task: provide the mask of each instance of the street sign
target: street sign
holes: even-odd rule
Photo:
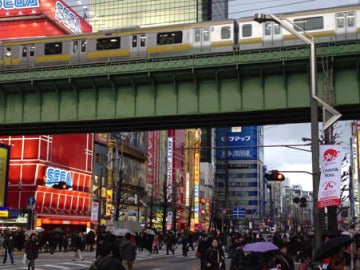
[[[246,216],[246,209],[244,208],[234,208],[233,211],[233,218],[245,218]]]
[[[35,200],[34,197],[28,197],[27,200],[27,208],[32,209],[33,208],[35,204]]]

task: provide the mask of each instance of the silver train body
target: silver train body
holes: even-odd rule
[[[0,51],[0,69],[26,69],[34,67],[68,65],[73,65],[87,63],[97,63],[135,59],[142,59],[202,54],[207,53],[227,52],[237,50],[247,50],[295,45],[304,43],[290,33],[283,29],[275,22],[257,23],[251,18],[237,20],[211,21],[207,22],[144,28],[120,29],[77,35],[71,35],[55,37],[44,37],[8,40],[2,41]],[[312,36],[316,43],[360,39],[360,6],[349,6],[343,8],[319,10],[297,13],[278,15],[282,19],[287,19],[290,23],[298,26]]]

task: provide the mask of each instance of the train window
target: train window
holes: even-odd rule
[[[97,43],[96,48],[98,50],[108,50],[119,49],[120,47],[120,37],[112,37],[108,38],[103,38],[97,39]]]
[[[175,31],[173,32],[168,32],[158,33],[157,36],[157,45],[161,45],[172,44],[182,43],[182,31]]]
[[[78,41],[74,41],[73,46],[73,53],[77,53],[78,51]]]
[[[345,24],[345,18],[343,13],[340,14],[340,13],[336,15],[336,26],[339,30],[339,28],[344,28]]]
[[[281,33],[281,28],[279,24],[273,24],[274,31],[274,35],[275,34],[277,35]]]
[[[84,40],[82,41],[81,42],[81,52],[85,52],[86,50],[86,46],[87,42]]]
[[[146,45],[146,36],[145,35],[141,35],[140,38],[140,45],[141,47],[145,47]]]
[[[305,30],[303,31],[316,30],[323,29],[324,27],[324,18],[322,16],[318,17],[302,18],[296,19],[294,20],[294,24],[299,27],[301,28],[299,30],[296,26],[295,29],[297,31]]]
[[[264,31],[264,35],[268,36],[271,35],[272,31],[272,24],[271,22],[267,22],[266,24],[265,22]]]
[[[9,57],[11,56],[11,48],[6,48],[6,56]]]
[[[132,46],[133,48],[137,47],[137,36],[133,36],[132,39]]]
[[[252,36],[252,25],[250,24],[246,24],[242,25],[242,36],[244,37],[248,37]]]
[[[200,29],[195,29],[194,36],[195,34],[194,38],[195,42],[200,42],[201,40],[201,33]]]
[[[355,25],[355,14],[354,12],[351,12],[347,13],[347,26],[350,27],[354,27]]]
[[[62,53],[62,43],[60,42],[54,42],[52,43],[46,43],[45,46],[45,55],[49,55],[60,54]]]
[[[32,56],[36,55],[35,54],[35,45],[30,45],[30,51],[29,55]]]
[[[231,27],[227,26],[226,27],[222,27],[221,30],[221,39],[229,39],[231,36]]]
[[[203,41],[209,41],[210,39],[210,32],[209,28],[204,28],[203,31]]]
[[[27,55],[27,48],[25,47],[23,47],[22,52],[22,57],[26,57]]]

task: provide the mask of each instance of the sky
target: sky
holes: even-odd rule
[[[342,5],[360,4],[360,0],[229,0],[229,18],[253,17],[254,13],[259,13],[276,14],[295,11],[306,10],[312,10],[321,8],[326,7],[334,7]]]
[[[312,172],[312,159],[311,152],[293,149],[287,146],[306,144],[310,143],[310,141],[303,142],[302,138],[311,138],[310,122],[303,124],[294,124],[278,125],[264,126],[264,163],[267,167],[268,171],[272,170],[287,171],[301,171],[304,173],[284,172],[285,177],[289,180],[290,185],[301,185],[303,190],[310,191],[312,190],[312,177],[310,173]],[[350,156],[351,121],[340,121],[334,124],[334,133],[338,134],[338,142],[342,144],[343,151],[346,156]],[[298,148],[310,150],[310,146],[295,146]],[[319,130],[322,131],[322,123],[320,123]]]

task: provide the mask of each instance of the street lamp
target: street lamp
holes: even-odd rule
[[[317,73],[316,62],[316,51],[315,44],[313,38],[308,34],[307,34],[310,38],[307,37],[305,32],[301,33],[296,31],[293,27],[297,27],[296,26],[275,16],[271,14],[255,14],[254,19],[257,23],[262,23],[268,21],[272,21],[277,23],[283,28],[310,47],[310,74],[311,78],[310,99],[311,128],[311,141],[312,157],[313,187],[314,200],[313,207],[314,234],[315,242],[315,250],[319,249],[321,242],[321,227],[318,207],[317,206],[318,194],[320,177],[319,158],[319,147],[318,138],[319,134],[318,119],[318,104],[319,100],[316,96],[317,91],[316,86]]]

